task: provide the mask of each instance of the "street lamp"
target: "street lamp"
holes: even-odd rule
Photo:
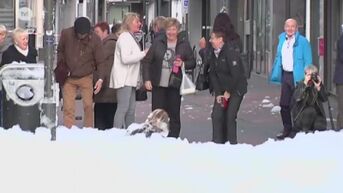
[[[51,139],[52,141],[56,140],[56,128],[57,124],[56,111],[56,106],[58,98],[56,95],[56,90],[58,87],[54,84],[53,79],[53,73],[54,51],[54,47],[55,39],[53,29],[53,18],[54,13],[53,9],[55,4],[55,0],[45,0],[45,6],[46,12],[45,12],[44,35],[44,40],[43,44],[44,50],[44,98],[42,102],[42,112],[41,121],[51,132]]]

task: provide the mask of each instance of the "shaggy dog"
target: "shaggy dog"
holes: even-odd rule
[[[161,136],[166,137],[168,136],[169,130],[169,120],[170,120],[168,115],[167,112],[162,109],[157,109],[155,110],[149,114],[146,120],[140,127],[129,130],[128,131],[129,135],[134,135],[140,133],[144,133],[146,137],[152,137],[150,136],[154,133],[159,133]]]

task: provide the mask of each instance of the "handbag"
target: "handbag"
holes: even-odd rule
[[[187,75],[185,71],[184,66],[182,66],[182,77],[183,75],[182,82],[180,88],[180,95],[194,94],[196,91],[196,87],[194,83],[192,81]]]
[[[200,74],[199,72],[199,74],[196,81],[196,90],[202,91],[203,90],[209,89],[209,86],[208,75],[204,74]]]
[[[136,101],[146,101],[147,99],[147,91],[142,87],[140,87],[140,88],[136,90]]]
[[[203,90],[209,89],[209,82],[208,73],[204,71],[204,63],[202,63],[200,69],[195,83],[196,87],[196,90],[202,91]]]
[[[54,70],[55,78],[56,82],[60,84],[59,85],[61,88],[64,84],[66,80],[70,75],[70,70],[68,66],[63,62],[59,62],[58,61],[57,66]]]
[[[181,70],[180,69],[177,73],[173,72],[171,72],[169,79],[168,87],[171,88],[180,89],[180,88],[182,81],[183,78]]]

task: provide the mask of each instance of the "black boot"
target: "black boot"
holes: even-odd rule
[[[277,134],[276,138],[279,140],[282,140],[290,135],[291,131],[291,129],[288,129],[284,128],[284,130],[278,134]]]

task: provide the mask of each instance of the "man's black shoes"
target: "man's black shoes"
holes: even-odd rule
[[[279,140],[282,140],[290,135],[291,131],[290,130],[284,129],[283,131],[278,134],[277,134],[276,138]]]

